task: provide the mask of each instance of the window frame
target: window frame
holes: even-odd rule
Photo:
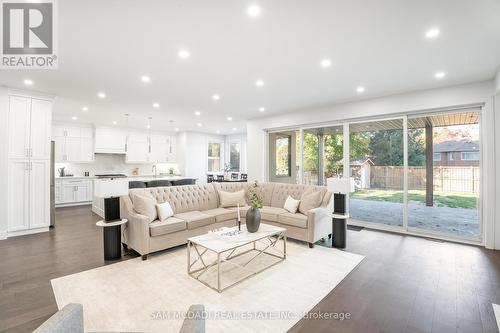
[[[207,142],[206,149],[206,167],[207,173],[218,173],[224,170],[223,155],[223,142],[222,142],[215,140],[210,140]],[[218,158],[214,157],[210,157],[209,154],[209,148],[211,144],[215,144],[219,145],[219,158],[218,156],[219,162],[219,170],[209,170],[210,160],[215,160]]]
[[[241,153],[242,145],[241,141],[237,140],[233,140],[235,141],[229,141],[228,144],[228,154],[227,159],[229,164],[232,166],[231,162],[231,145],[238,145],[239,149],[238,150],[238,168],[236,169],[231,168],[230,172],[241,172],[242,168],[242,158]]]
[[[283,134],[279,133],[281,134],[276,134],[275,143],[274,142],[275,147],[276,147],[274,156],[275,162],[275,166],[274,177],[279,178],[288,178],[292,176],[292,136],[287,134]],[[288,173],[286,174],[277,174],[277,160],[276,162],[277,156],[277,141],[280,139],[287,139],[288,143],[287,145],[288,149],[287,158],[287,165]]]
[[[433,155],[433,162],[438,162],[442,161],[441,152],[434,152]],[[437,154],[439,157],[438,159],[434,158],[436,157]]]
[[[466,161],[479,161],[480,159],[480,152],[478,151],[464,151],[466,152],[461,152],[461,156],[460,154],[461,160]],[[466,154],[477,154],[477,158],[464,158],[465,155],[466,157]]]

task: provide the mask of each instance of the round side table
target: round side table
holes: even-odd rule
[[[97,222],[96,226],[104,228],[103,229],[104,259],[107,261],[116,260],[121,258],[121,226],[129,221],[126,219],[122,219],[117,221],[107,222],[103,220]]]
[[[351,217],[347,214],[333,213],[331,214],[332,220],[332,247],[339,248],[346,248],[347,219]]]

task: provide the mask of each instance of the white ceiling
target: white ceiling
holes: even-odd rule
[[[124,125],[124,113],[131,113],[129,126],[145,127],[149,116],[153,116],[153,129],[174,129],[229,133],[245,131],[246,119],[314,106],[462,83],[492,79],[500,65],[500,0],[313,0],[276,0],[270,1],[210,0],[129,1],[65,0],[59,2],[59,70],[0,71],[0,84],[24,89],[23,79],[29,78],[34,81],[33,89],[58,95],[55,111],[55,119],[71,121],[71,116],[77,116],[79,121],[108,125],[117,120],[119,125]],[[246,14],[247,7],[254,2],[262,8],[261,17],[252,19]],[[426,30],[437,26],[442,33],[432,41],[425,38]],[[178,49],[187,49],[192,54],[188,60],[181,60],[177,55]],[[319,61],[330,57],[333,65],[328,69],[322,68]],[[439,80],[433,78],[436,71],[446,71],[446,78]],[[149,84],[142,83],[140,77],[145,74],[152,78]],[[99,100],[96,95],[100,90],[108,94],[105,100]],[[365,94],[357,94],[356,86],[366,86]],[[264,87],[256,88],[256,79],[264,79]],[[222,99],[215,103],[211,97],[216,92]],[[160,102],[161,108],[153,109],[152,102]],[[257,111],[260,106],[266,107],[264,114]],[[200,110],[203,114],[196,118],[194,110]],[[80,110],[84,106],[90,107],[88,113]],[[234,121],[226,121],[227,116],[232,116]]]

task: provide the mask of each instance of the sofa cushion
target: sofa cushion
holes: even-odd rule
[[[145,193],[141,195],[137,194],[132,195],[133,208],[136,212],[140,214],[148,217],[148,221],[151,222],[157,219],[156,201],[153,197]]]
[[[318,208],[321,204],[322,197],[322,193],[318,191],[313,191],[315,192],[307,192],[302,195],[300,200],[299,211],[301,213],[306,215],[309,210],[314,208]]]
[[[202,213],[207,214],[211,216],[215,216],[216,222],[221,222],[231,220],[235,220],[237,217],[237,211],[235,210],[231,210],[224,208],[218,208],[214,209],[202,211]]]
[[[246,195],[245,190],[238,190],[240,191],[232,192],[218,191],[220,200],[220,207],[224,208],[231,207],[243,206],[247,205],[245,197]]]
[[[156,204],[156,206],[158,217],[159,220],[162,221],[166,220],[168,218],[173,216],[174,214],[171,206],[166,200],[166,202],[158,204]]]
[[[250,206],[241,206],[239,207],[240,211],[240,214],[241,218],[246,218],[246,215],[248,211],[250,208]],[[230,207],[225,209],[229,210],[234,211],[237,217],[237,212],[238,208],[236,207]]]
[[[307,216],[303,214],[299,213],[297,213],[293,214],[288,212],[283,214],[278,215],[278,220],[277,222],[288,225],[301,228],[307,228]]]
[[[184,220],[174,217],[170,217],[163,221],[156,220],[149,224],[150,230],[150,235],[153,237],[171,233],[184,230],[186,229],[186,223]]]
[[[208,225],[216,222],[215,216],[212,216],[202,212],[198,211],[189,211],[191,212],[187,212],[176,214],[175,213],[174,217],[184,220],[187,224],[187,229],[190,230],[200,227]]]
[[[285,209],[281,208],[266,206],[264,206],[261,210],[261,219],[269,221],[278,222],[278,215],[288,212]]]

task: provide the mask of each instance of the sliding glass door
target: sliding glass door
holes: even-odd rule
[[[349,129],[349,154],[351,175],[355,182],[355,192],[350,194],[350,213],[353,221],[371,224],[380,224],[398,227],[403,227],[404,218],[403,214],[404,210],[404,148],[403,119],[394,119],[350,124]]]

